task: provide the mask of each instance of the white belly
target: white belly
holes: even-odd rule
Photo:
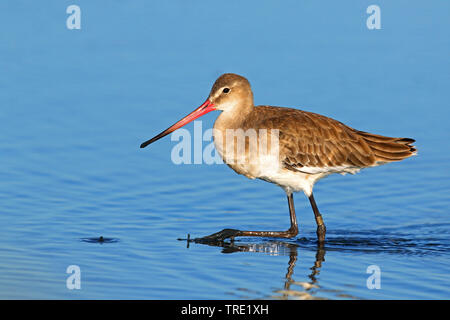
[[[328,175],[329,174],[313,174],[315,175],[300,173],[302,172],[294,172],[286,169],[282,170],[276,174],[268,176],[262,176],[258,178],[278,185],[284,189],[287,193],[302,191],[309,197],[312,192],[314,184],[320,179]]]
[[[281,164],[278,152],[273,154],[266,154],[262,156],[258,154],[244,153],[237,157],[234,153],[228,154],[217,144],[216,148],[226,164],[231,167],[234,171],[251,179],[259,179],[276,184],[283,188],[288,193],[302,191],[308,196],[310,196],[312,192],[314,184],[320,179],[323,178],[332,173],[332,172],[307,173],[305,172],[295,171],[284,168]]]

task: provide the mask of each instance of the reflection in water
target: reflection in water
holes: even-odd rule
[[[309,299],[321,299],[315,296],[319,287],[317,275],[319,275],[321,266],[324,259],[326,251],[324,245],[317,245],[314,265],[310,268],[311,272],[308,276],[310,280],[307,282],[298,282],[293,279],[294,271],[298,257],[298,252],[299,244],[291,242],[275,241],[268,241],[270,242],[258,243],[243,243],[236,244],[236,242],[208,243],[208,245],[213,246],[222,247],[222,253],[247,252],[256,252],[274,255],[289,256],[288,266],[284,284],[282,288],[274,291],[274,295],[269,297],[273,299],[300,299],[304,300]],[[186,245],[189,247],[189,240]],[[299,290],[298,288],[302,288],[304,290]],[[293,289],[292,285],[296,285]]]
[[[424,232],[423,236],[411,238],[400,232],[403,230],[376,230],[342,231],[337,230],[331,232],[325,245],[321,246],[317,244],[314,237],[295,239],[296,240],[277,241],[273,240],[256,243],[245,243],[246,239],[226,242],[203,243],[210,246],[220,247],[223,253],[246,252],[262,253],[277,256],[289,256],[287,271],[284,277],[284,284],[277,289],[273,290],[273,294],[269,296],[265,295],[262,297],[273,299],[322,299],[321,294],[328,297],[331,292],[336,298],[353,299],[361,299],[337,289],[326,289],[319,285],[319,277],[322,265],[325,260],[326,251],[330,252],[335,251],[348,253],[385,254],[408,256],[425,256],[429,255],[438,256],[444,254],[450,250],[450,243],[443,233],[439,233],[431,235]],[[308,251],[315,250],[315,260],[307,275],[308,281],[304,282],[295,281],[293,277],[298,257],[298,249]],[[253,291],[249,288],[238,288],[237,291],[249,293]],[[187,240],[187,247],[193,241],[189,236]],[[252,292],[258,295],[262,293]]]
[[[292,277],[297,260],[298,256],[298,245],[284,243],[283,245],[288,245],[290,249],[289,259],[287,272],[285,278],[284,289],[275,291],[275,293],[282,294],[272,296],[272,298],[285,299],[319,299],[313,296],[317,291],[313,289],[319,289],[318,283],[317,276],[320,272],[320,269],[324,260],[325,252],[325,248],[321,245],[317,245],[317,248],[314,265],[310,269],[313,271],[308,276],[311,281],[305,282],[296,282]],[[292,284],[302,287],[304,291],[299,290],[291,287]]]

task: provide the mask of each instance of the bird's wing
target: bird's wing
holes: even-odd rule
[[[258,107],[261,121],[257,121],[257,126],[263,128],[277,128],[279,132],[279,146],[280,160],[284,167],[290,170],[313,174],[333,172],[354,172],[361,168],[376,165],[376,159],[374,153],[366,141],[353,129],[336,120],[317,114],[296,109],[269,107]]]

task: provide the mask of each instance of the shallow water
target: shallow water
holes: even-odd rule
[[[382,30],[367,30],[365,9],[372,3],[254,2],[231,1],[227,6],[204,1],[149,4],[143,0],[125,4],[114,2],[107,5],[81,0],[82,30],[67,30],[65,26],[67,1],[43,5],[37,2],[7,1],[0,3],[0,124],[0,298],[129,299],[236,299],[259,298],[301,299],[310,298],[355,299],[449,299],[450,225],[449,89],[449,3],[443,2],[377,1],[382,11]],[[215,78],[223,72],[238,72],[251,80],[257,104],[292,106],[330,116],[356,128],[381,134],[416,138],[419,156],[404,161],[362,171],[355,176],[331,176],[317,183],[314,194],[327,226],[327,243],[323,249],[316,246],[313,214],[303,193],[294,195],[300,230],[298,238],[287,241],[242,238],[221,248],[176,240],[206,235],[228,227],[255,230],[284,230],[289,222],[287,202],[282,189],[262,181],[252,181],[237,175],[224,165],[175,165],[171,160],[171,149],[177,144],[168,137],[141,151],[138,145],[203,103]],[[68,265],[81,267],[81,290],[68,290],[66,284]],[[368,267],[375,264],[381,269],[381,289],[367,289]],[[202,118],[203,129],[211,128],[217,114],[211,113]]]

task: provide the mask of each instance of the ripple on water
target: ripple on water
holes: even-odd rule
[[[115,243],[119,242],[119,239],[115,238],[109,238],[101,236],[99,237],[95,237],[83,238],[79,239],[83,242],[94,243],[106,244],[107,243]]]

